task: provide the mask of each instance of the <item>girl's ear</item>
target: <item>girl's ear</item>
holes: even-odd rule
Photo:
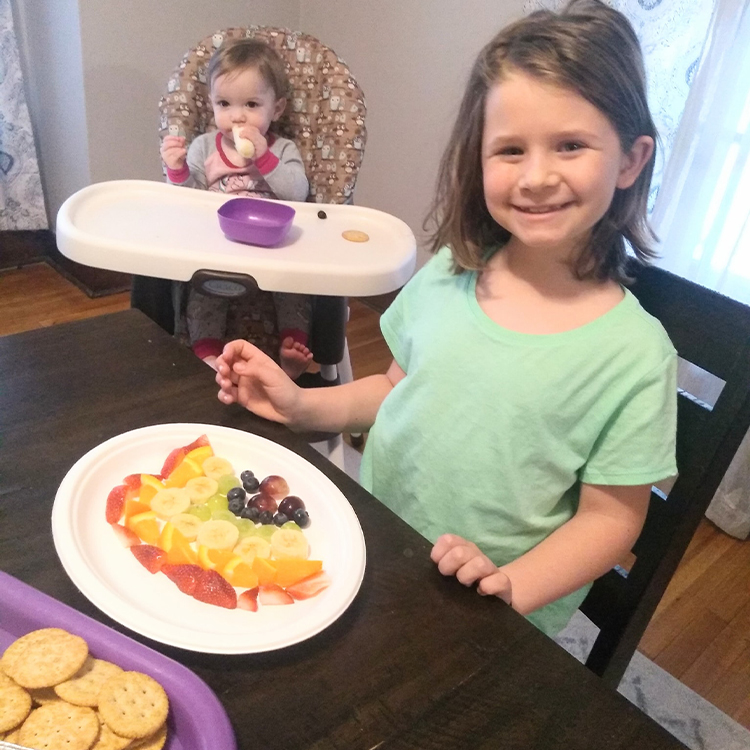
[[[280,118],[284,111],[286,107],[287,102],[286,98],[283,97],[276,100],[274,108],[274,112],[272,121],[276,121]]]
[[[626,189],[630,187],[634,184],[643,168],[652,156],[654,149],[654,140],[649,136],[644,135],[638,137],[633,144],[629,152],[623,154],[620,171],[616,185],[617,188]]]

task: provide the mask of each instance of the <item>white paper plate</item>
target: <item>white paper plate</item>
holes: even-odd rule
[[[193,651],[226,654],[264,652],[291,645],[313,636],[335,621],[349,606],[360,587],[365,567],[365,546],[362,531],[352,507],[335,485],[309,462],[281,446],[257,436],[229,428],[197,424],[166,424],[137,429],[112,438],[87,453],[71,468],[58,489],[52,513],[52,529],[55,546],[63,566],[77,587],[101,610],[130,629],[156,641]],[[305,531],[313,559],[321,559],[332,581],[330,587],[313,598],[285,606],[261,606],[257,612],[229,610],[200,602],[181,592],[164,574],[149,574],[128,549],[121,546],[105,519],[106,498],[110,490],[131,473],[158,473],[169,452],[206,434],[216,454],[229,459],[238,474],[247,467],[260,478],[274,473],[286,477],[291,493],[303,497],[312,522]]]

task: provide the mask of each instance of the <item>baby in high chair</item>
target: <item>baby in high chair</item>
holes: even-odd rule
[[[167,135],[161,145],[161,155],[167,169],[167,179],[171,184],[226,193],[229,197],[250,196],[302,202],[307,198],[309,187],[300,151],[293,142],[275,132],[286,107],[289,85],[283,62],[273,49],[261,41],[252,39],[234,39],[226,42],[214,53],[208,65],[207,78],[216,129],[196,137],[187,150],[184,136]],[[312,358],[308,343],[311,309],[310,297],[275,292],[274,300],[280,342],[279,361],[283,371],[293,379],[305,372]],[[209,296],[189,287],[186,316],[190,345],[197,356],[213,367],[224,345],[230,303],[221,298]]]
[[[654,257],[646,213],[656,134],[647,103],[643,61],[637,38],[626,17],[597,0],[572,0],[562,13],[538,12],[506,27],[484,47],[474,65],[440,169],[434,211],[433,258],[412,278],[380,320],[393,360],[387,372],[329,388],[300,389],[264,354],[244,341],[229,342],[217,362],[220,401],[240,404],[257,414],[301,430],[370,431],[362,461],[361,482],[369,491],[434,544],[431,556],[440,571],[485,595],[499,597],[550,635],[563,628],[597,578],[625,559],[642,529],[653,483],[676,474],[676,352],[660,323],[645,312],[627,286],[628,245],[641,263]]]

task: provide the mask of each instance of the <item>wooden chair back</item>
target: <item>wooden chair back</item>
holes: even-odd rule
[[[662,323],[682,360],[698,367],[725,382],[713,407],[678,387],[677,450],[678,477],[668,492],[653,487],[647,519],[633,550],[635,560],[627,571],[619,566],[596,581],[579,609],[601,629],[585,664],[613,687],[617,686],[658,604],[713,496],[750,425],[750,307],[656,267],[633,266],[635,281],[631,289],[644,308]]]

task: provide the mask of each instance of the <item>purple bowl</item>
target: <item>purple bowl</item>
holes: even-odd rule
[[[220,227],[227,238],[239,242],[264,246],[276,245],[285,237],[291,227],[295,212],[293,208],[280,202],[246,197],[242,197],[228,200],[217,210]]]

